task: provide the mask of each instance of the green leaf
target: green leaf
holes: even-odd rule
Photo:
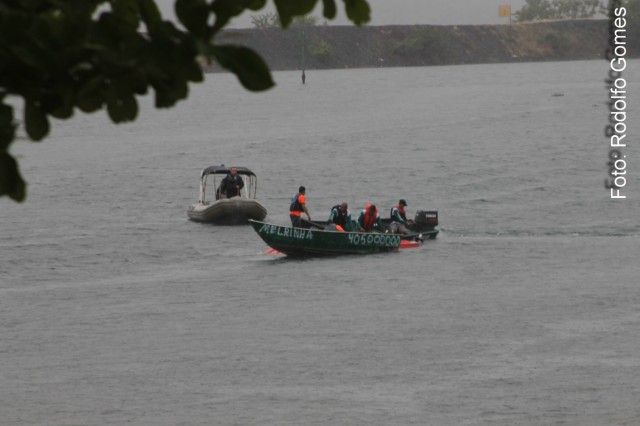
[[[216,21],[212,29],[214,33],[218,31],[222,28],[229,22],[231,18],[242,14],[247,8],[255,10],[264,6],[267,0],[214,0],[211,4],[210,8],[216,17]]]
[[[263,59],[254,51],[243,46],[226,45],[220,46],[213,46],[212,52],[219,64],[234,73],[245,88],[251,91],[261,91],[266,90],[274,86],[270,71]]]
[[[139,25],[139,7],[138,3],[130,0],[111,0],[111,7],[114,14],[118,19],[120,23],[132,28],[133,29],[137,29]]]
[[[204,76],[202,68],[200,64],[196,60],[191,62],[185,62],[183,66],[183,75],[186,80],[194,82],[200,82],[204,81]]]
[[[207,4],[205,0],[176,0],[175,5],[175,9],[176,15],[181,23],[192,33],[197,36],[205,36],[207,29],[207,20],[209,16],[209,12]]]
[[[361,25],[366,23],[370,21],[370,9],[369,5],[366,0],[343,0],[345,4],[346,12],[348,19],[357,25]]]
[[[330,20],[335,18],[337,13],[335,1],[333,0],[323,0],[323,16],[328,19],[330,19]]]
[[[266,0],[247,0],[247,2],[246,7],[251,10],[256,11],[262,9],[266,4]]]
[[[254,10],[261,10],[266,4],[266,0],[214,0],[211,5],[211,9],[217,16],[232,17],[237,16],[244,12],[247,9]]]
[[[18,164],[12,156],[6,152],[0,152],[0,196],[4,196],[7,195],[15,201],[20,202],[24,201],[26,194],[26,185],[19,172]]]
[[[120,123],[135,120],[138,112],[138,105],[134,95],[130,92],[119,93],[120,91],[115,88],[115,85],[112,85],[107,95],[107,110],[111,120],[115,123]]]
[[[68,119],[73,115],[73,111],[75,94],[73,87],[60,83],[56,94],[50,94],[47,104],[49,113],[53,117],[60,119]]]
[[[39,106],[29,99],[26,102],[24,115],[26,131],[30,138],[35,141],[40,141],[49,133],[49,121],[46,115]]]
[[[76,102],[78,108],[84,112],[88,113],[96,111],[100,109],[105,101],[105,97],[102,90],[103,84],[103,77],[94,77],[83,84],[79,90],[78,90]]]
[[[288,27],[294,16],[301,16],[310,13],[314,8],[318,0],[274,0],[279,17],[283,27]]]
[[[162,17],[160,12],[155,1],[151,0],[138,0],[138,3],[141,15],[142,20],[145,24],[149,32],[154,32],[157,28],[161,26],[162,22]]]
[[[133,93],[143,95],[147,93],[148,82],[147,77],[140,68],[134,68],[129,70],[128,70],[127,74],[121,76],[121,79],[126,82],[127,86]]]
[[[13,119],[13,108],[5,104],[1,103],[0,106],[0,151],[6,151],[14,139],[16,126]]]
[[[176,103],[172,96],[169,95],[168,90],[165,86],[158,83],[154,81],[152,81],[155,91],[155,104],[154,104],[156,108],[167,108],[171,107]]]

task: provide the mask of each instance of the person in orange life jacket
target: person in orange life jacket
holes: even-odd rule
[[[391,208],[390,213],[391,224],[390,225],[390,232],[396,234],[401,234],[406,235],[408,232],[408,227],[413,223],[411,220],[407,220],[406,213],[404,209],[407,205],[406,201],[404,199],[400,199],[398,205]]]
[[[351,214],[348,208],[348,204],[344,202],[331,208],[330,214],[329,221],[338,226],[351,232],[354,231],[353,222],[352,224]]]
[[[300,186],[298,194],[294,195],[291,201],[290,208],[290,216],[291,222],[293,227],[301,227],[301,216],[302,212],[306,213],[308,220],[312,220],[306,206],[306,201],[305,197],[306,189],[304,186]]]
[[[238,174],[237,167],[231,167],[229,172],[221,182],[220,187],[220,198],[231,198],[236,196],[240,196],[240,192],[244,185],[243,179]]]
[[[382,225],[380,217],[378,210],[376,206],[372,204],[367,204],[360,214],[357,221],[360,228],[359,231],[369,232],[376,228],[381,231]]]

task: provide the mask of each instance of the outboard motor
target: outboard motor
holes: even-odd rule
[[[426,211],[420,210],[416,212],[414,222],[419,225],[423,225],[434,226],[438,225],[438,211]]]

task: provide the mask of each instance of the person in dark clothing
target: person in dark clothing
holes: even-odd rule
[[[302,212],[306,213],[308,220],[312,220],[306,206],[306,201],[305,197],[306,189],[303,185],[299,187],[299,192],[293,196],[291,201],[290,208],[290,216],[291,222],[293,227],[301,227],[301,216]]]
[[[244,182],[241,176],[238,175],[237,167],[231,167],[230,172],[225,177],[222,181],[220,187],[220,198],[230,198],[241,195],[241,189],[244,188]]]
[[[354,231],[350,212],[348,209],[348,204],[344,202],[331,208],[330,214],[329,221],[335,224],[340,226],[344,229],[351,232]]]

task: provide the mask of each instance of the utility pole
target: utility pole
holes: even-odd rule
[[[304,27],[302,27],[301,32],[302,45],[301,50],[301,57],[302,79],[302,83],[304,86],[306,78],[305,73],[305,54],[306,36],[306,32]]]

